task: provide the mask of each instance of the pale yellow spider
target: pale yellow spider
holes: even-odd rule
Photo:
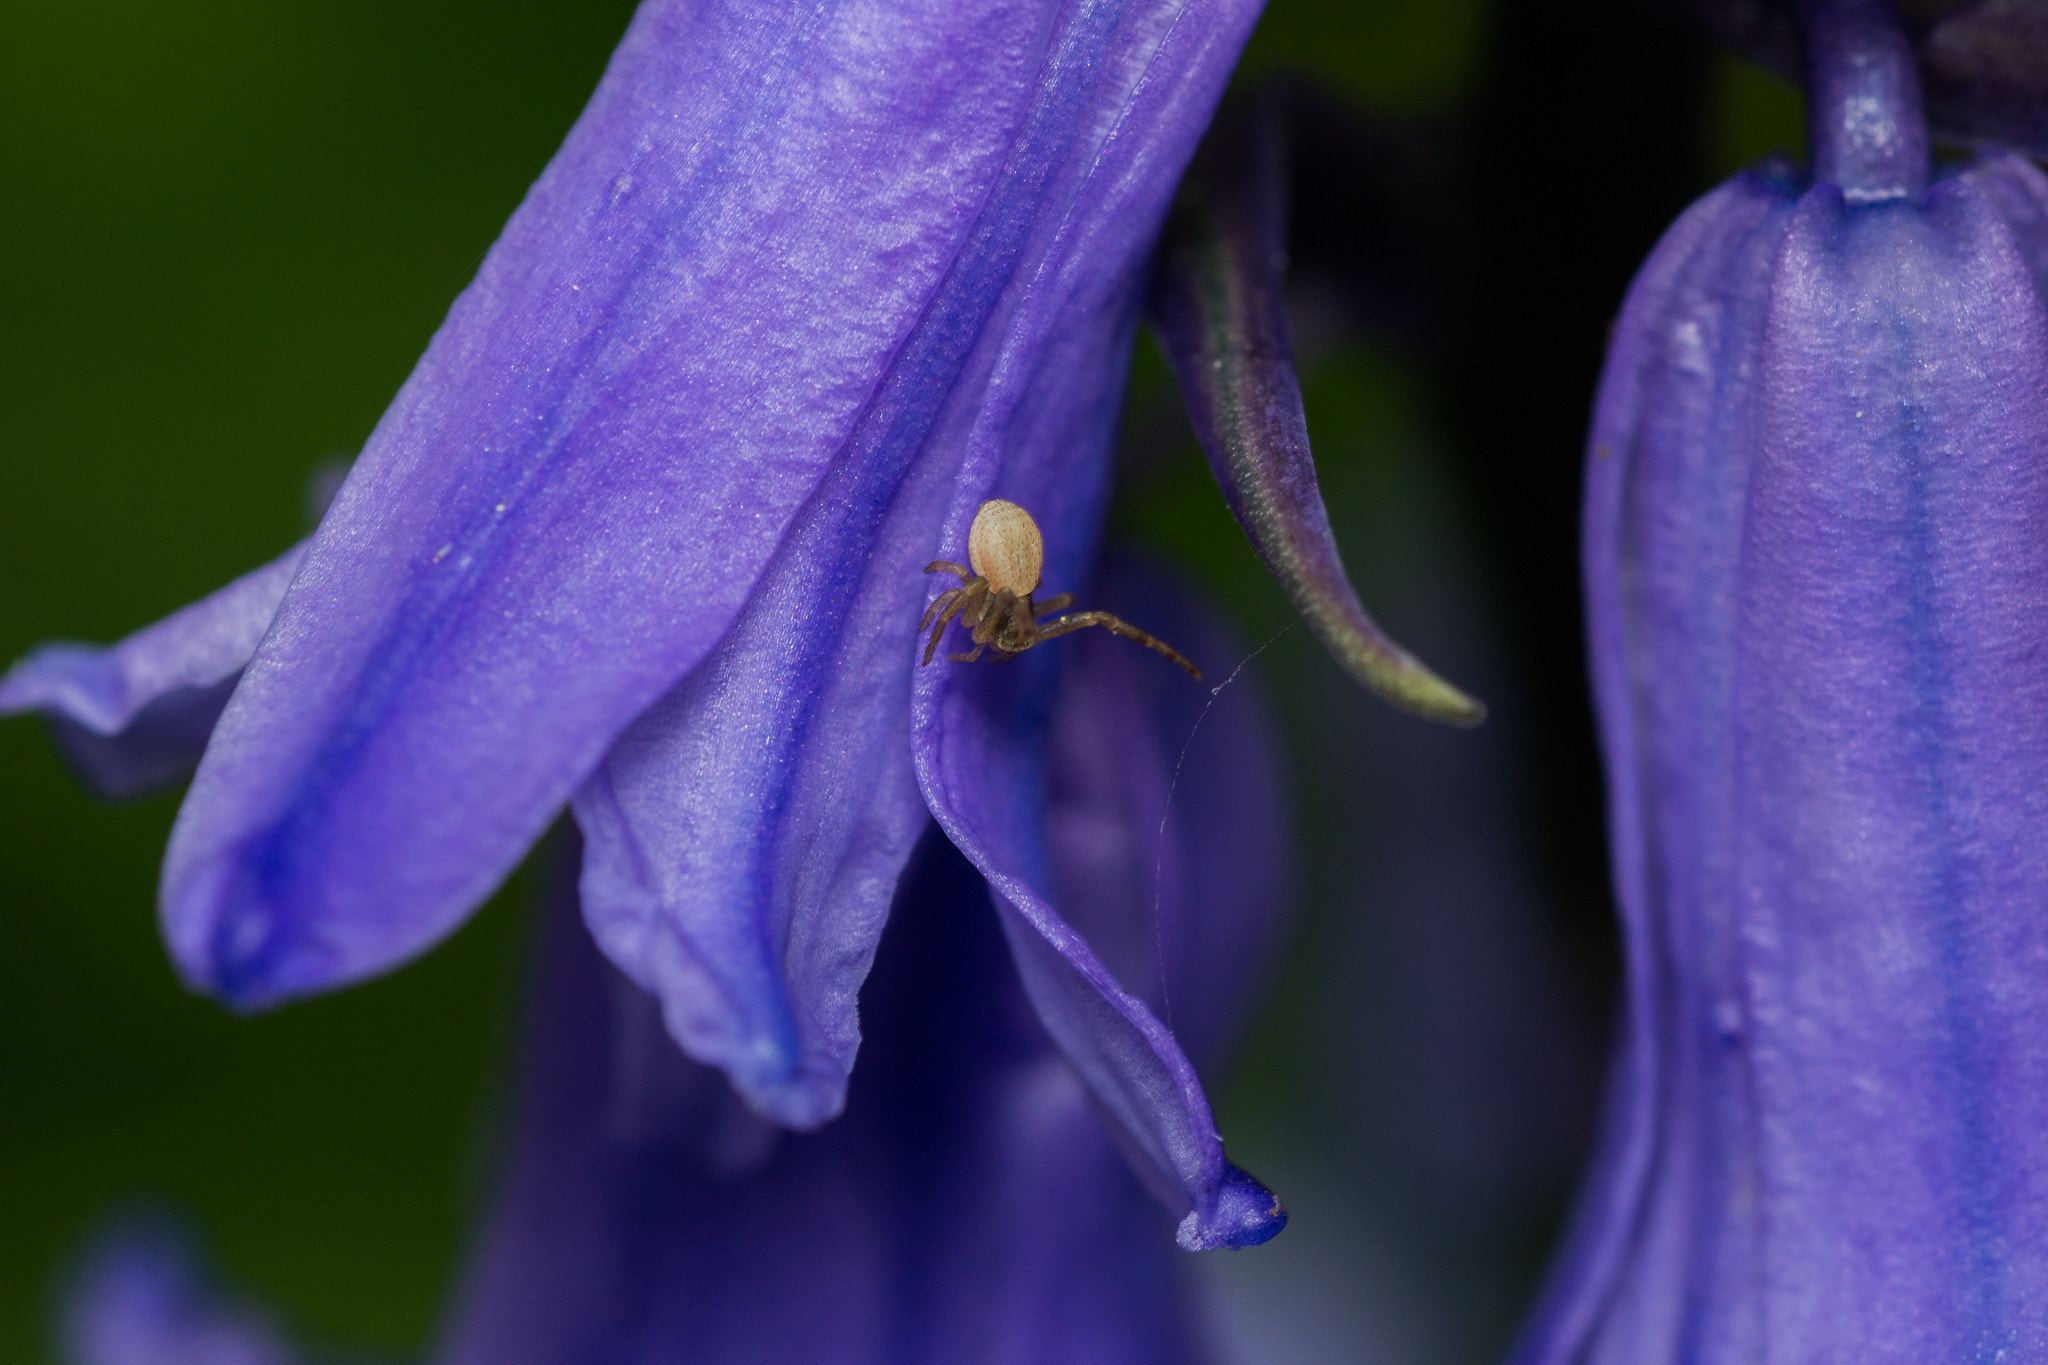
[[[1199,680],[1203,675],[1186,657],[1155,637],[1104,611],[1083,611],[1059,616],[1041,627],[1036,613],[1062,611],[1074,604],[1072,594],[1061,594],[1037,604],[1032,596],[1039,584],[1043,561],[1043,536],[1030,514],[1017,504],[997,499],[980,505],[970,528],[968,547],[971,569],[946,561],[933,561],[924,572],[949,572],[962,578],[962,586],[941,592],[930,604],[918,629],[933,628],[921,662],[930,664],[945,628],[957,616],[975,644],[972,652],[947,656],[957,662],[975,662],[986,649],[993,649],[996,660],[1008,660],[1042,642],[1084,627],[1100,626],[1160,653]]]

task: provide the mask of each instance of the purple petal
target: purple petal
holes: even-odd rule
[[[306,551],[303,542],[276,560],[240,578],[206,598],[110,647],[63,644],[45,645],[16,663],[0,681],[0,715],[37,711],[48,717],[63,749],[88,785],[104,797],[121,798],[139,795],[189,776],[239,676],[263,637]]]
[[[931,535],[944,508],[948,485],[923,473],[898,486],[839,469],[805,511],[734,628],[704,665],[623,734],[573,805],[586,842],[582,895],[591,930],[612,960],[661,1001],[673,1036],[698,1060],[723,1068],[752,1105],[786,1125],[809,1128],[838,1114],[860,1035],[854,1010],[900,870],[929,818],[909,764],[909,679]],[[949,476],[950,460],[924,461]]]
[[[1835,1257],[1826,1280],[1771,1307],[1787,1339],[1942,1359],[2048,1331],[2048,1062],[2037,1042],[2048,1028],[2047,962],[2048,830],[2048,615],[2048,315],[2004,223],[1971,185],[1950,181],[1918,212],[1854,215],[1822,192],[1803,201],[1786,235],[1760,379],[1763,398],[1736,610],[1737,898],[1748,972],[1760,1198],[1780,1212],[1756,1266],[1765,1279],[1796,1284],[1821,1257]]]
[[[1181,163],[1120,123],[1157,88],[1185,93],[1174,52],[1218,27],[1201,12],[1095,5],[1070,15],[1048,1],[817,10],[654,0],[643,7],[588,110],[513,220],[352,471],[194,783],[167,858],[163,908],[177,962],[194,983],[253,1005],[387,968],[447,932],[501,878],[629,723],[672,689],[726,634],[805,503],[841,463],[859,479],[900,477],[937,407],[973,369],[990,315],[1106,235],[1130,253],[1153,225],[1109,184],[1077,200],[1072,163],[1104,155],[1155,191]],[[1204,118],[1213,84],[1171,126]],[[1224,11],[1241,36],[1244,3]]]
[[[946,663],[919,670],[913,717],[914,754],[927,803],[947,834],[988,879],[1024,985],[1046,1028],[1131,1145],[1143,1175],[1163,1199],[1188,1211],[1178,1237],[1187,1249],[1254,1245],[1277,1233],[1285,1219],[1277,1200],[1225,1160],[1221,1140],[1195,1070],[1167,1028],[1096,956],[1084,939],[1055,909],[1053,872],[1047,847],[1048,785],[1045,750],[1050,695],[1055,678],[1054,644],[999,666]],[[1059,582],[1062,532],[1076,529],[1082,515],[1040,518],[1047,535],[1049,582]],[[1025,506],[1057,506],[1053,492],[1006,485],[995,492]],[[1145,754],[1157,736],[1130,736],[1127,750]]]
[[[1205,454],[1234,515],[1309,628],[1350,676],[1391,703],[1432,719],[1473,726],[1483,720],[1485,707],[1438,677],[1381,631],[1366,613],[1343,568],[1318,485],[1291,348],[1278,263],[1285,254],[1285,136],[1275,91],[1228,112],[1212,131],[1187,179],[1164,246],[1152,299],[1153,317]]]
[[[2033,162],[2019,156],[1994,153],[1981,157],[1962,177],[1984,195],[2012,231],[2014,242],[2027,264],[2044,299],[2048,299],[2048,183]]]
[[[197,1256],[181,1236],[161,1227],[139,1227],[112,1234],[91,1250],[86,1265],[68,1291],[62,1327],[62,1357],[67,1365],[290,1365],[299,1359],[264,1316],[224,1299],[207,1281]]]
[[[1090,161],[1069,163],[1062,176],[1096,212],[1061,223],[1061,266],[1032,282],[992,363],[990,390],[966,436],[967,455],[935,556],[960,559],[973,515],[985,499],[1002,496],[1030,510],[1045,534],[1047,593],[1080,581],[1104,498],[1109,437],[1139,303],[1139,263],[1256,11],[1249,5],[1220,8],[1203,23],[1185,14],[1162,35],[1114,128]],[[957,666],[945,661],[918,671],[913,693],[913,744],[920,786],[947,835],[989,878],[1026,986],[1055,1040],[1132,1141],[1167,1194],[1191,1206],[1182,1244],[1202,1246],[1256,1242],[1278,1228],[1278,1203],[1246,1198],[1231,1179],[1205,1098],[1187,1058],[1140,1000],[1119,986],[1052,906],[1044,844],[1042,740],[1054,682],[1047,650],[999,667]]]
[[[807,1159],[817,1148],[793,1148],[745,1111],[717,1075],[678,1054],[647,1000],[599,956],[576,911],[574,838],[555,870],[537,953],[537,984],[526,1029],[524,1079],[511,1150],[436,1358],[443,1365],[548,1365],[565,1360],[635,1361],[673,1358],[679,1350],[705,1362],[781,1359],[850,1362],[872,1359],[886,1308],[884,1206],[843,1161]]]
[[[2047,1072],[2036,1042],[2048,1025],[2045,855],[2048,627],[2048,321],[2037,279],[2048,180],[2013,158],[1937,183],[1924,202],[1849,206],[1831,185],[1804,194],[1748,177],[1714,193],[1667,235],[1629,296],[1603,385],[1589,461],[1586,559],[1617,868],[1630,954],[1628,1043],[1595,1184],[1523,1359],[1965,1359],[2048,1332]]]
[[[1172,1246],[1169,1218],[1133,1176],[1087,1090],[1053,1048],[1020,989],[983,877],[934,829],[905,879],[863,1008],[873,1040],[855,1080],[849,1123],[884,1117],[908,1172],[916,1206],[899,1208],[912,1255],[904,1265],[919,1303],[916,1346],[891,1360],[1032,1365],[1042,1361],[1177,1362],[1210,1359],[1184,1278],[1190,1267]]]

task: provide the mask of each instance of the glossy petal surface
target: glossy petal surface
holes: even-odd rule
[[[45,645],[16,663],[0,681],[0,715],[37,711],[48,717],[58,742],[83,779],[100,795],[117,798],[138,795],[188,776],[198,762],[214,724],[270,624],[306,550],[303,544],[207,597],[110,647],[63,644]]]
[[[975,790],[914,779],[913,639],[927,560],[998,487],[1029,501],[1057,542],[1048,566],[1074,583],[1090,561],[1145,265],[1172,191],[1257,13],[1253,0],[828,5],[780,10],[648,0],[580,124],[518,212],[346,480],[218,723],[170,844],[161,907],[174,958],[191,984],[252,1008],[388,968],[443,935],[493,886],[571,794],[590,841],[581,890],[601,947],[646,990],[686,1049],[726,1070],[756,1113],[804,1129],[838,1112],[858,1035],[853,1009],[894,884],[930,801],[994,876],[1031,879],[1014,945],[1061,1041],[1141,1145],[1161,1142],[1170,1199],[1191,1205],[1186,1244],[1251,1243],[1279,1229],[1278,1204],[1224,1161],[1194,1071],[1164,1028],[1049,908],[1042,756],[991,770]],[[1023,723],[1005,742],[1042,740],[1057,671],[1049,654],[1016,671]],[[1247,894],[1250,923],[1271,915],[1272,885],[1212,877]],[[949,667],[917,677],[926,702],[947,689]],[[1239,992],[1219,985],[1211,1043]]]
[[[2048,182],[2018,159],[1996,158],[1935,185],[1925,201],[1846,206],[1838,191],[1746,176],[1708,197],[1668,234],[1630,292],[1602,388],[1589,459],[1586,559],[1619,888],[1629,941],[1629,1025],[1603,1153],[1557,1283],[1522,1360],[1935,1360],[2024,1354],[2048,1332],[2048,1076],[2037,1041],[2048,1026],[2048,799],[2039,776],[2048,769],[2048,614],[2048,318],[2037,277]]]

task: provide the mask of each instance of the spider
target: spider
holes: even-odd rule
[[[1030,514],[1017,504],[997,499],[980,504],[969,531],[970,569],[941,559],[928,565],[925,573],[946,572],[960,576],[963,585],[942,591],[930,604],[918,629],[933,628],[921,662],[929,664],[946,627],[957,615],[976,646],[970,653],[948,655],[955,662],[974,662],[991,647],[997,660],[1008,660],[1045,641],[1084,627],[1100,626],[1158,652],[1198,680],[1203,676],[1192,662],[1164,642],[1109,613],[1098,611],[1071,612],[1040,626],[1038,612],[1062,612],[1073,605],[1073,595],[1064,593],[1035,604],[1032,595],[1039,585],[1043,559],[1043,536]]]

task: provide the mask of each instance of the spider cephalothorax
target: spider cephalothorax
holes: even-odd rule
[[[1072,612],[1040,625],[1037,612],[1061,612],[1073,605],[1072,594],[1060,594],[1041,603],[1033,603],[1043,565],[1043,538],[1033,518],[1021,507],[1005,500],[990,500],[979,506],[968,535],[971,569],[946,561],[933,561],[924,572],[951,572],[963,580],[962,586],[945,590],[931,602],[918,630],[933,626],[922,660],[929,665],[947,625],[957,616],[976,647],[969,653],[948,655],[954,661],[974,662],[989,648],[999,660],[1008,660],[1044,641],[1089,626],[1100,626],[1162,654],[1199,680],[1202,674],[1188,659],[1162,641],[1108,613],[1097,611]]]

